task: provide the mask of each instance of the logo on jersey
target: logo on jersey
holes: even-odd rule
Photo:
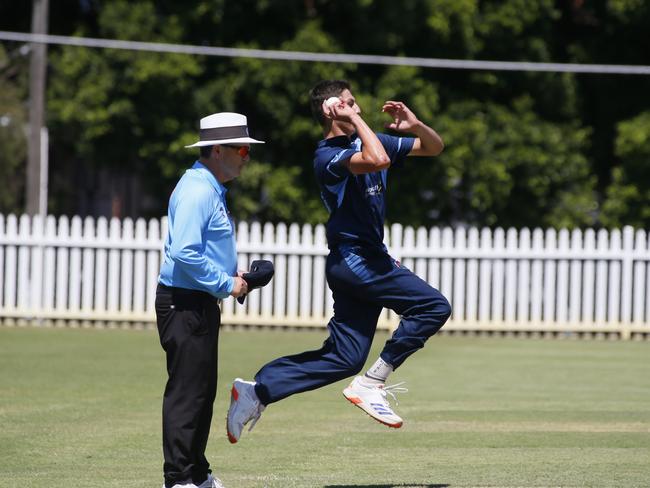
[[[365,194],[366,197],[379,195],[380,194],[384,192],[384,188],[382,183],[379,183],[375,185],[367,188],[366,187]]]

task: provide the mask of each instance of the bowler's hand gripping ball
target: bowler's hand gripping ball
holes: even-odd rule
[[[329,97],[325,102],[325,106],[328,107],[329,107],[336,104],[340,102],[342,100],[338,97]]]

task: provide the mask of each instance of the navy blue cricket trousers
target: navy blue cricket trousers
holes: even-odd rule
[[[340,246],[330,251],[326,264],[326,276],[334,301],[334,315],[327,326],[330,334],[320,349],[279,358],[263,366],[256,375],[256,392],[261,402],[265,405],[279,401],[293,394],[315,389],[357,374],[363,368],[369,352],[382,308],[389,308],[401,316],[401,321],[379,356],[396,369],[413,353],[424,346],[425,342],[442,327],[451,314],[450,304],[442,294],[380,249],[369,249],[353,246]]]

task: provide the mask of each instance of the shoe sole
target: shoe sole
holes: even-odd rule
[[[238,400],[239,395],[233,383],[231,390],[231,401],[230,405],[226,419],[226,424],[227,436],[230,443],[234,444],[238,442],[238,439],[230,432],[228,427],[229,421],[229,413],[234,403]]]
[[[390,423],[382,420],[376,417],[367,411],[362,405],[362,400],[357,397],[347,396],[344,391],[343,394],[344,398],[367,414],[372,419],[386,426],[391,428],[398,429],[403,425],[403,422],[395,423]]]

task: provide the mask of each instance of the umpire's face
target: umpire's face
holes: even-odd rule
[[[223,178],[223,182],[231,180],[239,176],[244,166],[250,159],[249,154],[250,150],[250,146],[246,144],[242,145],[221,145],[220,147],[218,164]]]

